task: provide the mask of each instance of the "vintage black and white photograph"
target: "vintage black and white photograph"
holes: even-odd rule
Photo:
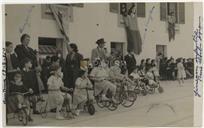
[[[3,33],[3,76],[5,77],[2,84],[3,90],[3,126],[15,126],[78,127],[193,127],[202,125],[202,111],[201,106],[195,103],[196,100],[202,100],[202,63],[202,47],[203,7],[202,2],[150,2],[120,2],[114,3],[110,2],[92,3],[37,3],[3,4],[3,20],[4,26]]]

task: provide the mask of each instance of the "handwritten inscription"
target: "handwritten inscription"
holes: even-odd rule
[[[6,97],[6,50],[4,47],[3,50],[2,49],[3,53],[2,67],[2,76],[4,81],[3,92],[4,96],[3,103],[6,103],[6,99],[5,101]]]
[[[202,27],[201,23],[202,25],[202,19],[200,15],[199,19],[199,23],[198,28],[197,27],[193,34],[193,40],[195,44],[195,50],[194,48],[195,58],[196,63],[195,70],[195,81],[194,92],[195,96],[200,97],[201,97],[201,94],[199,89],[200,87],[198,86],[202,86],[202,81],[203,81],[202,77],[203,77],[202,71],[203,73],[202,60],[203,52],[202,47],[203,49],[202,44]]]
[[[196,72],[195,76],[196,74],[195,79],[195,83],[194,92],[195,96],[201,97],[201,94],[199,92],[199,85],[202,84],[202,67],[200,66],[196,66]]]

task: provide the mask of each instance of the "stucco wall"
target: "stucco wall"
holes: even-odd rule
[[[126,38],[125,29],[118,26],[118,18],[117,14],[109,12],[109,3],[103,3],[101,4],[85,4],[83,8],[74,7],[73,14],[74,18],[74,22],[69,24],[69,35],[71,42],[77,43],[80,51],[86,57],[90,57],[92,48],[96,47],[95,41],[100,37],[104,37],[107,43],[106,46],[110,52],[110,42],[126,42]],[[153,19],[150,23],[146,37],[145,42],[143,42],[143,51],[140,56],[137,56],[138,60],[142,58],[155,58],[156,54],[156,44],[167,45],[167,55],[175,57],[193,57],[193,42],[192,38],[193,22],[193,3],[185,3],[185,24],[179,25],[180,31],[176,35],[176,40],[172,42],[168,42],[168,34],[166,28],[166,23],[160,20],[160,7],[159,3],[146,3],[146,18],[138,18],[140,32],[142,37],[143,37],[146,22],[148,18],[149,12],[154,5],[155,7],[152,15]],[[37,49],[38,47],[38,37],[53,37],[60,38],[61,36],[56,24],[54,20],[44,19],[41,18],[41,5],[34,5],[29,22],[30,26],[28,25],[23,33],[28,32],[31,36],[31,42],[30,46]],[[20,35],[19,28],[25,21],[28,11],[33,5],[6,5],[5,9],[7,14],[6,19],[6,40],[12,41],[16,44],[20,44]]]

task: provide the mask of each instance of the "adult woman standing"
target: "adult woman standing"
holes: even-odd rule
[[[78,77],[80,69],[80,62],[83,58],[83,56],[82,55],[78,53],[78,48],[76,44],[72,43],[69,46],[69,53],[66,58],[65,64],[64,75],[64,80],[63,78],[65,86],[69,88],[73,88],[74,90],[75,86],[75,82]]]
[[[30,35],[26,34],[24,34],[22,35],[20,41],[21,39],[21,44],[16,46],[15,51],[17,55],[20,62],[26,58],[30,59],[32,63],[33,67],[31,68],[34,68],[38,66],[38,60],[37,51],[32,49],[33,48],[29,47],[30,39]],[[23,67],[22,65],[21,68]]]

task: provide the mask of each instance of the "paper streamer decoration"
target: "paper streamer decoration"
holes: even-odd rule
[[[32,11],[35,6],[33,6],[35,5],[31,6],[31,8],[29,8],[27,12],[28,12],[26,16],[22,26],[19,28],[19,32],[22,34],[24,31],[26,27],[26,26],[30,27],[30,23],[29,23]]]

